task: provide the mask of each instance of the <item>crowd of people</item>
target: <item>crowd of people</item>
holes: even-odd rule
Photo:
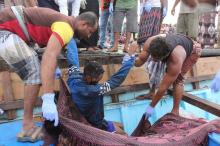
[[[71,92],[72,99],[81,113],[91,125],[97,128],[111,132],[125,134],[121,125],[117,123],[104,120],[104,113],[103,98],[106,93],[119,86],[125,79],[131,67],[145,65],[150,75],[150,93],[139,97],[141,99],[152,98],[150,105],[146,108],[145,117],[148,118],[154,113],[154,108],[170,86],[173,85],[174,90],[173,94],[174,98],[172,113],[179,116],[179,104],[181,100],[183,92],[184,76],[192,67],[197,61],[201,54],[201,49],[209,46],[213,47],[215,34],[213,32],[215,28],[215,10],[217,3],[215,0],[195,0],[195,5],[190,5],[191,1],[181,0],[176,0],[171,12],[174,15],[176,6],[180,2],[180,11],[176,30],[177,34],[172,31],[165,31],[168,33],[160,34],[163,18],[168,14],[168,0],[140,0],[140,8],[137,0],[95,0],[30,0],[28,1],[10,0],[1,1],[0,24],[0,58],[7,63],[9,67],[15,71],[25,84],[24,113],[23,127],[21,132],[17,135],[18,141],[36,141],[32,138],[32,134],[40,128],[33,123],[33,109],[41,85],[43,90],[42,101],[42,112],[45,120],[54,121],[54,126],[59,125],[59,117],[54,99],[55,95],[53,90],[54,80],[54,74],[57,67],[57,57],[63,48],[67,48],[67,55],[69,66],[69,77],[67,82]],[[117,52],[124,19],[126,17],[125,38],[123,51],[125,55],[122,62],[122,66],[109,80],[102,84],[99,84],[104,72],[102,65],[95,61],[88,62],[84,67],[83,73],[79,70],[78,48],[86,48],[93,51],[101,49],[107,48],[109,52]],[[13,96],[8,72],[2,72],[3,81],[9,83],[4,89],[8,91],[6,96]],[[45,47],[42,60],[39,60],[36,48]],[[137,43],[130,43],[131,37],[133,33],[138,33],[137,38]],[[106,46],[106,35],[109,35],[109,46]],[[134,55],[138,48],[141,52],[138,57]],[[140,21],[138,26],[138,18],[137,11],[140,11]]]

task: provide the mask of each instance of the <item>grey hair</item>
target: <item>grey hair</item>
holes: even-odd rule
[[[98,24],[98,18],[96,14],[94,12],[88,11],[89,12],[85,12],[76,17],[76,19],[81,20],[88,22],[89,25],[93,27],[94,26]]]

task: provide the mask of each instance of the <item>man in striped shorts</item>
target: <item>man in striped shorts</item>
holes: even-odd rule
[[[33,109],[40,86],[42,84],[43,93],[42,98],[43,102],[42,107],[43,116],[46,120],[55,121],[53,125],[58,126],[58,115],[56,106],[54,102],[54,94],[53,90],[54,84],[54,73],[56,66],[56,60],[62,48],[72,39],[73,35],[80,38],[86,38],[96,31],[98,23],[97,16],[91,12],[84,13],[77,17],[66,16],[53,10],[46,8],[16,8],[21,18],[20,21],[11,8],[6,8],[0,12],[0,54],[1,60],[7,63],[19,76],[25,84],[24,111],[23,130],[18,136],[18,140],[23,141],[34,141],[31,137],[31,133],[33,134],[36,129],[33,122]],[[31,47],[31,43],[35,43],[42,47],[47,47],[43,55],[40,70],[40,62],[38,59],[38,55],[33,47]],[[21,19],[26,28],[26,33],[25,31],[20,23]]]

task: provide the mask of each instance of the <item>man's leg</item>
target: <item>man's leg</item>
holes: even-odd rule
[[[108,21],[110,26],[110,48],[112,48],[114,44],[114,37],[113,24],[113,17],[112,13],[109,17]]]
[[[132,33],[138,32],[137,15],[137,6],[133,6],[135,7],[129,9],[128,11],[127,9],[126,16],[127,21],[126,26],[126,39],[124,47],[124,52],[127,52],[128,48],[130,42],[131,34]]]
[[[115,32],[114,35],[114,43],[113,47],[108,51],[113,52],[118,51],[119,40],[120,34],[119,36],[119,32]]]
[[[182,66],[181,72],[177,78],[173,85],[174,89],[173,96],[174,99],[173,108],[171,112],[177,115],[179,115],[179,105],[182,98],[183,93],[184,81],[184,76],[188,71],[192,69],[193,66],[197,61],[201,54],[201,45],[194,41],[193,48],[191,55],[187,57]]]
[[[23,127],[23,131],[26,131],[34,127],[33,118],[33,111],[37,97],[39,92],[40,86],[41,85],[25,85],[24,94],[25,92],[24,103],[24,112]]]
[[[114,12],[113,21],[114,38],[114,43],[113,47],[109,50],[109,52],[113,52],[118,51],[119,38],[119,34],[121,31],[122,25],[125,15],[125,10],[123,9],[118,9],[116,8]]]
[[[183,83],[182,85],[180,84],[175,84],[174,87],[173,96],[174,100],[173,104],[173,108],[171,112],[172,113],[178,115],[179,115],[179,105],[182,98],[183,92]]]
[[[106,29],[108,21],[109,16],[109,12],[108,9],[106,10],[101,11],[100,24],[100,34],[99,41],[99,45],[101,48],[101,49],[105,48]]]
[[[130,41],[131,37],[131,32],[126,32],[126,38],[124,48],[124,50],[122,51],[127,52]]]

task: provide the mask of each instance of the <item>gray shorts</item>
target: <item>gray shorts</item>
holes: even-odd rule
[[[24,82],[27,85],[32,85],[39,84],[41,83],[40,76],[40,65],[39,60],[37,54],[34,50],[34,49],[29,47],[19,36],[8,31],[6,31],[0,30],[0,57],[7,63],[9,67],[15,71]]]
[[[126,16],[126,32],[138,32],[137,15],[137,6],[136,6],[130,9],[123,9],[115,8],[113,20],[113,28],[114,32],[121,32],[122,26],[123,21]]]
[[[198,20],[198,16],[197,12],[193,13],[179,14],[179,15],[177,23],[177,33],[183,34],[189,36],[187,37],[195,38],[193,39],[197,38],[198,32],[198,27],[199,23]]]

